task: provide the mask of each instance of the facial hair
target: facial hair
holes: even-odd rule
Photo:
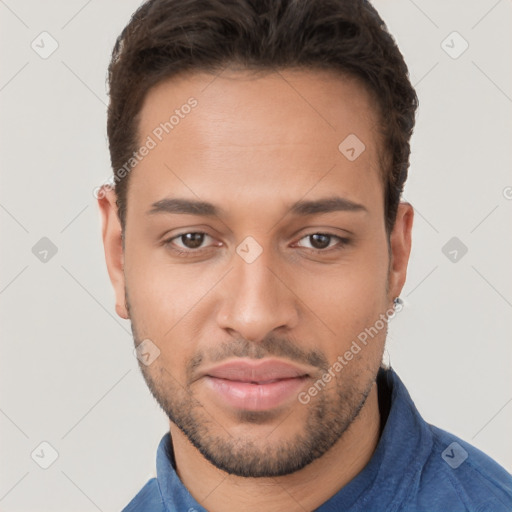
[[[241,339],[232,339],[209,351],[196,354],[186,365],[186,382],[180,383],[165,366],[153,363],[149,367],[138,361],[142,374],[151,393],[166,415],[183,433],[194,447],[214,466],[228,474],[251,478],[284,476],[298,471],[326,453],[343,435],[356,418],[363,407],[375,381],[378,367],[364,373],[366,379],[361,383],[350,377],[333,379],[335,385],[321,390],[309,404],[305,405],[297,401],[296,407],[307,407],[307,416],[299,432],[291,438],[275,443],[269,438],[267,446],[261,446],[248,437],[241,437],[230,433],[208,409],[208,404],[199,402],[190,387],[194,370],[204,362],[215,362],[234,357],[258,359],[266,357],[281,357],[294,362],[317,367],[320,377],[327,372],[329,365],[324,353],[314,350],[307,352],[300,349],[298,344],[286,339],[272,335],[257,343]],[[241,423],[257,425],[265,423],[283,413],[279,411],[240,411],[237,418]],[[130,315],[135,347],[143,341],[138,335],[135,318],[131,310]],[[126,309],[130,310],[128,300]]]

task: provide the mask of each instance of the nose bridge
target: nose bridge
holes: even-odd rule
[[[296,305],[292,294],[279,278],[278,266],[270,250],[264,250],[252,261],[243,254],[244,247],[242,243],[233,259],[233,269],[230,273],[225,283],[225,292],[223,302],[219,311],[219,324],[222,328],[235,330],[246,339],[253,341],[258,341],[262,339],[273,330],[280,327],[293,327],[297,319]]]

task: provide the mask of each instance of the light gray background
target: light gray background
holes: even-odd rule
[[[0,193],[1,261],[0,290],[2,349],[0,364],[0,511],[120,511],[154,472],[156,446],[169,425],[147,390],[134,358],[129,323],[118,318],[102,252],[99,217],[92,189],[111,174],[106,139],[106,70],[113,42],[140,2],[133,0],[74,0],[43,2],[32,0],[0,0],[1,69],[0,74],[1,174]],[[405,309],[391,324],[388,354],[426,420],[454,433],[482,449],[512,471],[512,389],[510,381],[512,318],[512,236],[511,113],[512,101],[511,0],[451,1],[377,0],[375,4],[397,40],[409,66],[421,104],[412,147],[412,162],[405,196],[415,207],[414,246],[404,293]],[[46,471],[30,457],[43,440],[51,444],[60,456]],[[48,31],[60,47],[44,60],[30,46],[42,31]],[[455,60],[440,45],[455,30],[469,43],[469,48]],[[32,252],[33,245],[47,236],[59,250],[44,264]],[[441,249],[454,236],[467,246],[468,252],[453,263]],[[452,53],[462,48],[463,41],[452,36],[444,43]]]

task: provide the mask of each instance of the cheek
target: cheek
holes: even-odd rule
[[[127,275],[127,283],[130,306],[130,319],[135,333],[139,342],[145,339],[150,339],[159,349],[159,356],[151,365],[145,368],[147,375],[154,379],[155,385],[166,386],[171,386],[178,383],[182,386],[186,386],[186,377],[185,370],[190,361],[197,353],[199,338],[194,306],[198,300],[194,294],[185,294],[182,289],[181,276],[177,273],[165,275],[162,269],[153,269],[143,272],[140,266],[135,273]]]
[[[374,325],[381,315],[389,309],[386,290],[388,262],[387,249],[383,250],[375,246],[372,250],[361,251],[350,262],[335,269],[316,274],[314,279],[306,279],[301,285],[301,297],[308,298],[304,301],[316,315],[320,321],[314,321],[318,326],[332,341],[327,349],[331,359],[336,358],[339,354],[344,352],[359,335]],[[382,340],[385,336],[386,328],[381,328],[375,339]],[[374,343],[375,350],[379,350],[379,343]]]
[[[198,317],[198,312],[203,312],[205,297],[219,279],[220,269],[207,270],[193,265],[173,265],[155,258],[155,253],[135,248],[131,252],[127,246],[127,256],[125,260],[125,273],[131,320],[140,339],[149,338],[157,344],[162,352],[172,354],[172,361],[176,361],[176,355],[182,360],[188,355],[193,354],[197,346],[196,341],[203,317]]]

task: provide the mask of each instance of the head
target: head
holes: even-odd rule
[[[413,208],[399,200],[407,175],[417,99],[401,54],[376,11],[367,1],[288,0],[150,0],[141,6],[116,42],[109,70],[110,97],[108,131],[115,189],[105,188],[99,198],[107,263],[116,296],[116,313],[130,319],[136,346],[143,342],[157,358],[139,362],[149,388],[171,421],[212,464],[230,473],[252,477],[281,475],[297,471],[330,449],[357,418],[371,390],[382,359],[389,315],[406,278]],[[255,374],[254,381],[230,386],[239,376],[241,362]]]

